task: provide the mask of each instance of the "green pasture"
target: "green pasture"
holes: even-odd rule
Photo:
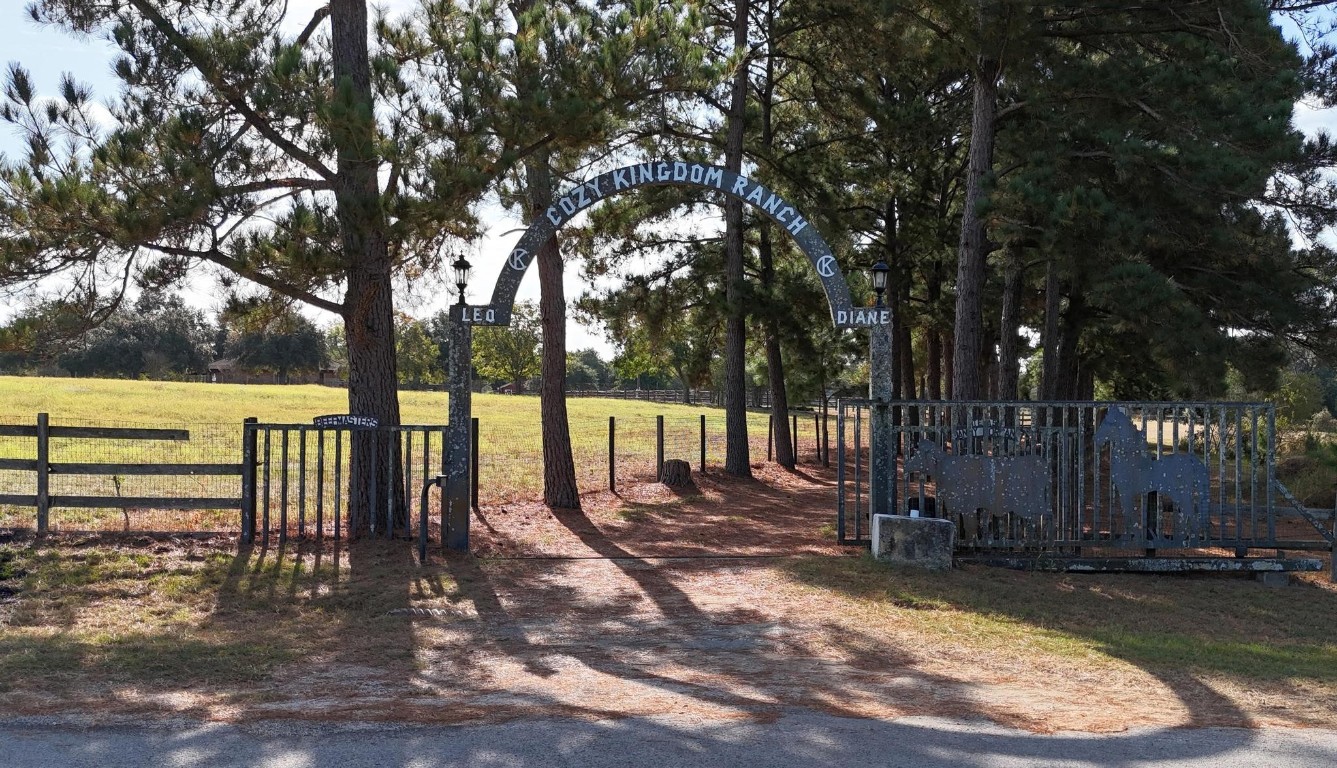
[[[347,395],[344,389],[315,385],[258,385],[0,376],[0,417],[7,423],[31,423],[38,411],[50,413],[54,423],[116,421],[143,425],[240,423],[248,416],[264,422],[303,423],[318,415],[347,412]],[[682,419],[715,409],[638,401],[572,397],[567,404],[572,421],[606,421],[608,417],[653,419],[658,413]],[[473,398],[474,415],[501,428],[537,430],[539,416],[538,397],[476,394]],[[444,392],[408,391],[399,393],[404,424],[445,424],[448,397]]]
[[[0,376],[0,424],[32,425],[41,411],[49,414],[53,425],[143,427],[186,429],[192,434],[189,442],[53,439],[52,462],[141,463],[239,463],[243,419],[254,416],[262,423],[309,424],[314,416],[348,411],[345,390],[316,385],[255,385]],[[620,484],[653,479],[656,454],[657,416],[664,416],[665,457],[700,461],[701,416],[706,416],[707,463],[724,462],[724,418],[722,409],[619,399],[570,398],[567,403],[573,450],[581,491],[595,491],[607,487],[609,452],[609,417],[616,418],[615,452]],[[537,498],[543,486],[540,405],[538,396],[474,395],[473,413],[480,423],[480,494],[485,504]],[[116,477],[52,475],[52,494],[165,497],[170,496],[237,497],[238,480],[233,477]],[[52,515],[56,525],[65,528],[228,529],[236,526],[236,512],[181,512],[62,509]],[[403,424],[440,425],[446,422],[447,396],[444,392],[409,391],[400,394]],[[411,447],[414,458],[413,477],[419,479],[439,462],[440,439],[425,447],[419,435]],[[750,416],[750,439],[753,462],[766,459],[767,415],[756,412]],[[32,472],[0,471],[0,494],[33,494]],[[0,438],[0,459],[34,459],[34,438]],[[32,508],[0,507],[0,525],[32,526]],[[807,455],[815,450],[815,431],[810,416],[800,422],[800,448]],[[300,449],[292,433],[287,466],[296,478]],[[271,435],[271,468],[281,465],[281,435]],[[325,469],[324,497],[332,504],[333,461]],[[316,461],[315,435],[307,444],[308,461]],[[324,451],[333,456],[333,437],[328,435]],[[314,499],[317,489],[310,486],[305,492]],[[276,489],[270,507],[280,503]]]

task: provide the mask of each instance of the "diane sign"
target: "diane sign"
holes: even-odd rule
[[[499,276],[489,306],[457,309],[459,319],[473,325],[508,325],[520,282],[538,250],[565,224],[582,211],[609,197],[644,186],[669,185],[695,187],[720,193],[746,203],[784,229],[809,259],[826,293],[833,323],[839,327],[868,327],[889,324],[889,315],[879,310],[855,308],[852,304],[848,285],[828,244],[796,207],[760,183],[721,167],[679,160],[662,160],[633,165],[610,171],[569,189],[535,219],[509,254]]]
[[[860,327],[889,326],[891,322],[890,310],[886,308],[860,308],[851,310],[836,310],[836,326],[841,327]]]

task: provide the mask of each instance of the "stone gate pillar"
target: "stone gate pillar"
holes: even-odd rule
[[[463,317],[452,314],[449,327],[448,372],[447,386],[448,398],[448,420],[444,474],[448,477],[443,488],[442,533],[444,546],[449,549],[467,551],[469,546],[470,505],[471,395],[472,327]]]
[[[895,514],[895,462],[890,405],[893,385],[891,328],[889,324],[870,326],[870,372],[869,397],[873,401],[870,430],[869,492],[871,515]]]

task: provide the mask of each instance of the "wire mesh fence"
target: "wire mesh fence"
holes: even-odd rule
[[[234,499],[240,496],[240,474],[225,467],[239,463],[241,430],[239,424],[201,423],[140,423],[123,421],[68,419],[53,416],[49,419],[50,437],[46,441],[48,497],[82,506],[53,505],[50,510],[49,530],[235,530],[239,523],[237,509],[170,509],[138,503],[144,499]],[[0,434],[0,497],[30,497],[40,492],[36,465],[40,441],[36,435]],[[38,510],[32,505],[4,503],[0,505],[0,527],[35,527]],[[70,432],[133,433],[180,432],[176,439],[147,438],[143,436],[61,436]],[[36,420],[31,415],[0,417],[0,424],[31,430]],[[136,469],[143,465],[188,465],[192,471],[142,473]],[[98,497],[108,499],[106,507],[87,506]]]
[[[242,423],[180,423],[71,420],[51,417],[51,427],[90,427],[148,431],[176,430],[182,439],[81,438],[52,436],[48,441],[50,499],[105,497],[107,506],[51,507],[49,530],[104,530],[240,532],[243,522],[236,502],[216,508],[180,509],[167,500],[235,500],[244,495],[240,474],[136,473],[134,465],[241,465],[245,430]],[[347,517],[352,439],[348,431],[305,425],[257,425],[254,465],[257,534],[272,530],[299,535],[335,535],[337,522]],[[726,427],[724,411],[704,408],[701,413],[657,416],[571,416],[569,428],[579,492],[589,493],[658,480],[661,461],[682,458],[698,471],[725,463]],[[484,506],[542,499],[544,462],[541,423],[518,425],[478,420],[475,499]],[[409,520],[417,520],[423,483],[441,473],[445,463],[444,426],[394,427],[396,470],[386,463],[376,482],[401,482]],[[34,528],[38,517],[31,500],[38,494],[36,463],[39,440],[33,435],[0,433],[0,528]],[[805,412],[792,422],[799,461],[819,461],[820,417]],[[748,413],[749,460],[755,467],[773,455],[769,414]],[[13,425],[11,432],[30,430],[35,418],[30,415],[0,415],[0,425]],[[431,488],[426,497],[431,520],[440,506],[440,489]],[[61,465],[81,465],[81,474],[59,472]],[[835,436],[833,412],[828,435]]]

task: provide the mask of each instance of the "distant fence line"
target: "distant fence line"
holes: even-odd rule
[[[254,533],[333,535],[349,508],[350,442],[347,432],[312,425],[236,423],[142,425],[53,419],[43,414],[32,420],[0,417],[0,527],[46,530],[169,530]],[[698,471],[723,462],[725,451],[725,415],[717,411],[691,415],[571,417],[571,436],[579,491],[586,493],[658,480],[665,459],[687,459]],[[542,498],[542,450],[539,423],[520,429],[475,418],[474,504],[490,506]],[[443,467],[441,426],[403,426],[384,431],[395,436],[410,513],[420,504],[419,486]],[[829,461],[835,414],[825,426],[819,414],[795,414],[791,421],[798,457],[805,462]],[[749,452],[753,463],[774,458],[773,431],[762,414],[749,418]],[[439,491],[432,491],[428,504],[439,505]],[[383,533],[383,515],[371,516]]]
[[[663,403],[672,403],[702,405],[716,405],[720,399],[718,393],[712,389],[698,389],[686,390],[680,389],[571,390],[566,393],[568,397],[582,397],[645,401]],[[769,392],[766,392],[766,401],[769,405]]]
[[[566,393],[568,397],[584,397],[698,405],[723,406],[722,392],[712,389],[693,389],[689,391],[680,389],[571,390]],[[747,408],[770,408],[773,402],[770,388],[750,389],[746,395]],[[820,399],[815,398],[809,400],[789,403],[790,408],[805,410],[821,410],[822,404]],[[832,399],[829,407],[834,408],[835,403]]]

